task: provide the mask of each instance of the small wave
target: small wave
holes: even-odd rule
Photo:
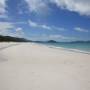
[[[75,52],[79,53],[88,54],[90,55],[90,52],[77,49],[71,49],[73,48],[69,49],[71,48],[60,47],[52,45],[45,45],[51,48],[53,48],[65,50]]]

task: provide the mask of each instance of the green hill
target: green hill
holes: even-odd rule
[[[21,38],[8,36],[4,36],[0,35],[0,42],[12,42],[10,41],[15,42],[28,42],[31,41],[24,38]]]

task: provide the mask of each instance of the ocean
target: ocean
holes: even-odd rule
[[[90,42],[62,42],[58,43],[60,42],[56,43],[54,43],[48,42],[50,43],[47,42],[42,44],[52,47],[59,48],[63,47],[62,48],[74,51],[76,51],[88,53],[90,54]]]

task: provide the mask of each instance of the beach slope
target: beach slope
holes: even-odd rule
[[[0,43],[0,90],[90,90],[90,55],[77,52],[68,51],[68,50],[52,48],[42,45],[31,43]]]

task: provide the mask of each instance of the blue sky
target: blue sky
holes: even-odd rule
[[[86,40],[90,40],[90,0],[0,0],[0,35],[8,35],[13,36],[22,37],[33,40],[49,40],[66,41]]]

